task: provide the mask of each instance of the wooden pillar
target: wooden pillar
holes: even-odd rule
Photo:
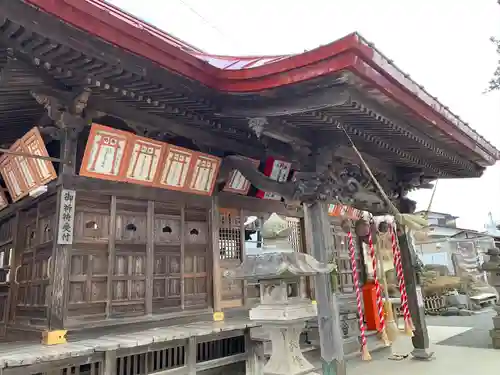
[[[146,315],[153,315],[153,294],[154,272],[154,214],[155,206],[153,201],[148,201],[147,216],[147,238],[146,261],[146,279],[145,304],[145,309]]]
[[[323,373],[325,375],[345,375],[346,373],[343,346],[343,337],[340,328],[340,323],[338,303],[335,295],[331,291],[331,280],[329,274],[320,274],[315,277],[315,293],[318,309],[318,323],[320,338],[320,345]],[[327,262],[327,252],[333,244],[327,212],[327,205],[321,202],[317,201],[311,204],[304,204],[304,217],[306,230],[310,232],[312,239],[312,254],[319,262]]]
[[[212,276],[213,284],[212,288],[213,294],[213,309],[214,311],[213,320],[218,321],[225,319],[221,308],[221,295],[222,285],[220,263],[219,240],[219,211],[218,196],[213,196],[210,211],[210,229],[211,233],[212,265]]]
[[[414,249],[410,248],[411,239],[410,241],[404,227],[398,227],[403,230],[398,235],[405,282],[408,299],[408,305],[415,330],[412,338],[412,342],[414,349],[411,354],[415,359],[428,360],[433,356],[433,352],[429,352],[429,338],[425,318],[425,314],[421,288],[419,284],[419,278],[416,271],[418,267],[416,256]]]
[[[44,332],[42,338],[42,342],[49,345],[57,344],[66,342],[65,335],[65,322],[67,309],[69,278],[69,271],[72,242],[74,217],[75,195],[69,194],[70,192],[65,190],[62,184],[58,188],[56,208],[54,245],[50,264],[48,265],[51,277],[51,295],[48,307],[48,331]],[[66,176],[74,176],[75,172],[77,139],[77,132],[70,128],[63,126],[61,130],[63,134],[61,138],[61,147],[60,158],[67,163],[61,163],[59,167],[59,178],[61,182]],[[67,231],[69,234],[62,240],[62,231]],[[63,216],[66,214],[70,216]]]

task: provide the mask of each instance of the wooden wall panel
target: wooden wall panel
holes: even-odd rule
[[[29,325],[48,325],[48,307],[50,295],[49,291],[51,276],[50,272],[51,268],[56,202],[56,196],[47,196],[32,208],[19,213],[19,242],[16,246],[17,255],[13,278],[14,282],[11,301],[15,305],[13,318],[17,321]]]

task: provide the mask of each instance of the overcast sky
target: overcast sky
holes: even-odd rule
[[[299,53],[333,41],[353,31],[358,31],[413,78],[496,146],[500,148],[500,93],[483,94],[498,59],[489,38],[494,35],[500,37],[500,7],[495,0],[322,0],[256,0],[248,1],[204,0],[109,0],[113,4],[210,53],[232,55],[255,55]],[[431,210],[451,213],[460,217],[458,225],[465,228],[482,229],[490,210],[500,221],[500,165],[488,169],[481,179],[440,181]],[[418,191],[411,196],[418,201],[419,209],[427,209],[431,195],[429,191]]]

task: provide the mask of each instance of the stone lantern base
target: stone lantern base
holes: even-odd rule
[[[272,347],[272,353],[270,358],[264,367],[263,371],[264,375],[288,375],[317,374],[313,365],[304,357],[300,347],[299,339],[302,332],[305,327],[305,322],[311,318],[317,315],[317,311],[316,306],[309,301],[305,300],[300,300],[289,304],[261,305],[250,310],[250,319],[262,325],[262,329],[269,334]]]

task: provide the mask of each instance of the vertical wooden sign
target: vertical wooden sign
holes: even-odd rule
[[[264,174],[274,180],[280,182],[286,182],[289,176],[291,169],[291,163],[270,157],[266,161],[264,170]],[[281,200],[281,196],[271,192],[266,192],[259,190],[256,196],[262,199]]]
[[[131,140],[132,134],[127,132],[96,124],[93,124],[90,132],[80,170],[79,174],[83,176],[98,178],[108,180],[117,181],[121,180],[121,175],[123,162],[126,157],[127,147]]]
[[[74,224],[74,220],[76,197],[76,193],[74,190],[62,189],[59,208],[58,219],[57,244],[62,245],[71,245],[73,242]]]
[[[224,187],[222,191],[243,195],[247,195],[250,188],[252,184],[237,170],[233,170],[230,174],[229,178]],[[250,159],[255,166],[257,169],[260,163],[258,160]]]

